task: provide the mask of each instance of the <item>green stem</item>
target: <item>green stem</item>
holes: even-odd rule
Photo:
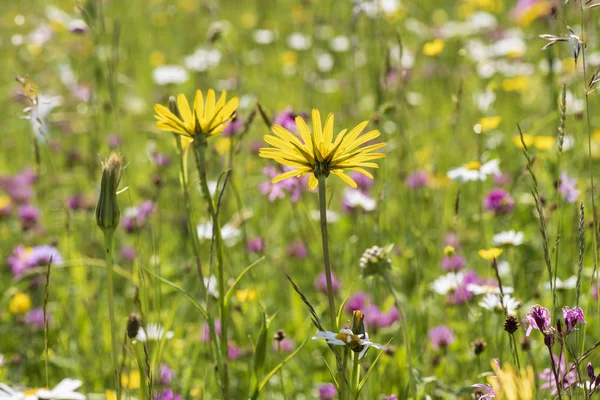
[[[119,376],[118,357],[118,345],[116,333],[116,329],[114,305],[113,282],[113,262],[112,258],[113,236],[114,231],[106,230],[104,232],[107,279],[108,301],[111,336],[112,359],[114,384],[117,392],[117,398],[121,399],[121,388]]]
[[[351,382],[353,394],[352,399],[356,399],[358,395],[358,389],[360,381],[360,362],[358,358],[359,354],[359,353],[354,352],[353,355],[353,365]]]
[[[326,177],[322,175],[318,177],[318,181],[320,214],[320,224],[325,272],[326,276],[327,292],[331,325],[333,331],[337,331],[337,326],[335,318],[336,312],[333,289],[332,287],[331,268],[328,245],[326,197]]]
[[[228,324],[228,314],[225,302],[225,286],[223,264],[222,239],[218,219],[208,186],[206,175],[206,149],[207,145],[206,138],[202,137],[193,141],[202,194],[208,206],[209,215],[211,216],[213,232],[213,237],[216,243],[217,261],[217,278],[219,290],[219,302],[221,325],[221,335],[220,346],[221,354],[222,392],[224,400],[229,398],[228,391],[229,387],[228,366],[227,362],[228,354],[227,332]]]
[[[133,341],[132,345],[134,349],[135,354],[139,372],[140,380],[140,387],[139,391],[141,400],[148,400],[148,395],[147,391],[149,388],[148,383],[146,378],[147,374],[144,367],[145,363],[143,353],[143,344],[138,341]],[[116,397],[119,399],[121,397]]]

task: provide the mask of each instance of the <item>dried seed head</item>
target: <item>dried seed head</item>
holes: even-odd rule
[[[129,316],[127,324],[127,336],[131,339],[135,338],[137,335],[140,328],[141,323],[141,319],[140,318],[137,314],[133,313],[132,312]]]
[[[285,333],[283,329],[278,329],[275,334],[273,338],[274,340],[279,342],[283,341],[286,337]]]
[[[97,225],[105,232],[114,232],[119,223],[120,217],[120,212],[117,199],[117,189],[120,181],[122,168],[122,159],[119,154],[113,152],[107,160],[102,163],[103,171],[101,181],[101,188],[95,213]]]
[[[517,331],[520,324],[518,320],[515,316],[510,315],[506,317],[504,324],[504,330],[506,331],[510,334],[512,334]]]
[[[487,346],[486,342],[481,339],[477,339],[471,343],[474,354],[477,355],[479,355],[484,352]]]

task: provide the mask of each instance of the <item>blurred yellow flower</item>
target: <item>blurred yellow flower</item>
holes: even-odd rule
[[[524,140],[526,146],[529,147],[533,144],[535,139],[534,136],[526,133],[524,134],[523,135],[523,142]],[[522,148],[523,148],[523,144],[522,144],[520,135],[513,137],[513,142],[517,147]]]
[[[156,50],[151,53],[150,58],[150,64],[154,67],[159,66],[165,64],[166,60],[166,56],[163,51]]]
[[[245,28],[249,29],[255,27],[257,21],[257,17],[255,13],[245,13],[241,15],[240,19],[241,25]]]
[[[228,152],[231,147],[231,139],[228,137],[221,137],[215,142],[214,147],[217,153],[218,154],[222,156],[223,155]]]
[[[140,374],[138,370],[132,370],[129,374],[125,373],[121,373],[121,384],[123,388],[130,389],[136,389],[140,388]]]
[[[521,369],[518,373],[513,366],[507,365],[500,369],[493,361],[492,366],[496,374],[496,377],[491,376],[487,378],[490,385],[494,390],[497,400],[533,400],[535,396],[535,379],[533,370],[531,366]]]
[[[345,129],[338,133],[334,142],[334,116],[331,112],[327,117],[323,127],[320,112],[316,109],[312,109],[312,134],[302,116],[297,116],[295,120],[302,142],[287,129],[277,125],[273,126],[272,131],[274,135],[265,135],[264,140],[274,148],[262,148],[258,151],[260,157],[272,159],[279,163],[294,169],[275,176],[271,182],[276,183],[289,178],[310,174],[308,182],[309,189],[313,190],[318,186],[318,176],[328,177],[330,173],[336,175],[353,188],[357,187],[356,183],[345,171],[356,171],[373,180],[372,175],[362,167],[375,168],[379,166],[371,160],[384,158],[385,154],[371,152],[386,146],[386,142],[369,145],[361,148],[360,146],[380,136],[380,132],[375,129],[360,135],[369,122],[365,120],[349,131]]]
[[[533,145],[540,150],[547,150],[551,149],[554,145],[556,138],[553,136],[536,136],[534,139]]]
[[[291,14],[292,20],[296,23],[301,23],[306,22],[307,18],[307,15],[306,10],[303,6],[299,5],[294,5],[291,10]]]
[[[465,168],[467,168],[469,170],[479,170],[481,167],[481,162],[477,161],[471,161],[466,164],[465,163]]]
[[[517,23],[523,27],[528,27],[535,20],[540,17],[546,16],[550,15],[552,9],[552,5],[550,1],[542,0],[533,3],[530,7],[518,16]]]
[[[0,210],[4,209],[8,207],[12,204],[11,198],[9,196],[5,195],[0,195]]]
[[[526,76],[516,76],[518,77],[509,78],[502,80],[502,89],[506,92],[512,92],[517,91],[522,92],[528,89],[530,84],[529,78]]]
[[[449,256],[453,255],[455,251],[455,248],[452,246],[449,245],[444,248],[444,255]]]
[[[26,294],[21,292],[17,292],[12,298],[9,304],[9,312],[12,314],[23,314],[30,310],[31,306],[31,298]]]
[[[249,302],[253,301],[256,297],[257,293],[256,289],[244,289],[240,290],[237,290],[235,293],[236,299],[241,303]]]
[[[200,5],[198,0],[179,0],[178,3],[179,8],[187,12],[192,12],[196,11],[199,7],[199,5]]]
[[[295,65],[297,64],[298,56],[296,52],[294,51],[286,51],[282,53],[281,57],[281,61],[283,65]]]
[[[488,249],[482,249],[478,251],[479,256],[486,260],[492,260],[497,258],[502,254],[503,250],[500,248],[492,248]]]
[[[196,135],[203,135],[207,137],[213,136],[223,131],[228,124],[234,117],[240,100],[236,96],[227,102],[227,96],[226,91],[223,91],[218,100],[215,100],[215,94],[214,90],[208,89],[206,101],[205,102],[201,91],[197,89],[192,110],[184,94],[180,94],[177,98],[177,106],[180,117],[174,114],[166,107],[160,104],[156,104],[154,108],[156,115],[158,129],[165,131],[172,132],[193,140]]]
[[[117,400],[117,396],[115,392],[111,390],[106,390],[105,393],[105,400]]]
[[[489,116],[487,117],[483,117],[479,119],[478,124],[479,124],[481,128],[481,132],[484,133],[496,129],[499,125],[502,119],[502,117],[498,116]]]
[[[430,42],[426,42],[423,47],[423,54],[427,55],[428,56],[433,56],[437,55],[443,51],[444,46],[444,42],[440,39],[436,39],[436,40]]]

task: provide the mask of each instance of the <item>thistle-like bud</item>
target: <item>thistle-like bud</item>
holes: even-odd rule
[[[387,270],[391,269],[391,260],[388,256],[393,245],[391,245],[386,248],[382,248],[378,246],[374,246],[365,250],[362,255],[359,261],[363,277],[378,275],[385,276]]]
[[[510,334],[512,334],[517,331],[520,324],[518,320],[515,316],[510,315],[506,317],[504,324],[504,330]]]
[[[120,181],[122,168],[122,160],[120,155],[113,152],[107,160],[102,163],[103,171],[101,181],[101,188],[95,215],[97,224],[103,232],[114,232],[119,223],[120,217],[120,212],[117,200],[117,189]]]
[[[477,339],[471,343],[473,351],[475,355],[479,355],[484,352],[487,346],[486,342],[482,339]]]
[[[129,316],[127,324],[127,336],[132,339],[134,339],[137,335],[140,328],[141,322],[140,318],[137,314],[133,313],[132,312]]]

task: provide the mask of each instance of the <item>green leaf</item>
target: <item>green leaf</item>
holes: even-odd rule
[[[341,319],[343,310],[351,291],[353,286],[356,281],[357,280],[354,280],[348,289],[344,298],[338,310],[336,318],[337,323],[337,327],[341,327],[342,325]]]
[[[289,361],[302,349],[309,339],[307,338],[296,350],[283,360],[266,375],[254,390],[251,399],[256,400],[272,376],[274,375]]]
[[[260,377],[263,373],[266,357],[268,345],[268,331],[270,324],[274,317],[268,318],[266,314],[263,313],[263,319],[261,328],[258,339],[255,346],[253,364],[253,382],[252,386],[255,391],[258,384],[259,375]]]
[[[358,399],[359,394],[366,382],[369,376],[378,362],[381,356],[385,351],[389,344],[391,343],[392,339],[390,339],[386,345],[384,347],[379,353],[365,374],[363,378],[360,382],[356,391],[355,395],[355,399]]]

